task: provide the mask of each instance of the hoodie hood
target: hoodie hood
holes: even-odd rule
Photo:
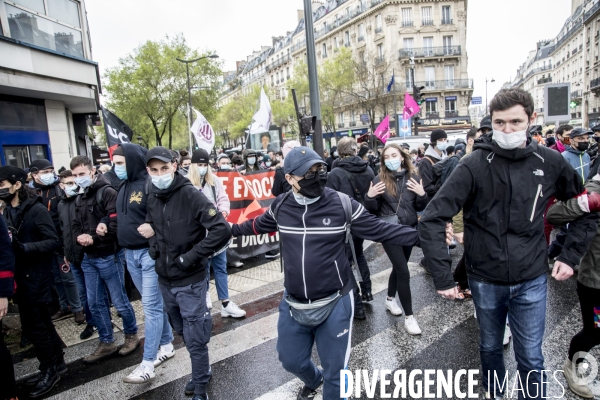
[[[442,152],[441,156],[434,150],[433,146],[430,145],[427,149],[425,153],[425,156],[428,156],[438,161],[442,160],[448,157],[445,151]]]
[[[338,167],[340,167],[350,172],[359,173],[365,172],[369,164],[370,163],[357,156],[352,156],[350,157],[346,157],[338,161],[336,165]]]
[[[528,156],[532,153],[536,152],[538,143],[528,138],[526,147],[513,150],[504,149],[497,145],[495,141],[492,138],[492,132],[489,132],[475,141],[473,150],[481,149],[490,151],[504,158],[512,160],[522,159]]]
[[[129,143],[123,143],[121,146],[126,160],[127,180],[131,182],[141,180],[145,181],[148,177],[145,158],[148,150],[138,145]]]
[[[246,168],[250,168],[259,169],[259,157],[261,157],[261,153],[251,149],[247,149],[243,151],[243,159],[244,165]],[[256,159],[255,163],[251,165],[249,164],[248,164],[247,160],[249,156],[254,156]]]

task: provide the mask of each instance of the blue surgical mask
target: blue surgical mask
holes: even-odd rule
[[[198,167],[198,171],[200,175],[201,176],[205,176],[207,172],[207,167]]]
[[[248,165],[254,165],[256,161],[256,158],[254,157],[248,157],[247,159]]]
[[[39,176],[39,178],[42,183],[42,184],[47,186],[53,184],[55,181],[55,177],[54,173],[50,172]]]
[[[79,192],[79,188],[75,185],[70,185],[72,186],[65,186],[65,193],[66,193],[68,197],[72,197],[76,196]]]
[[[266,167],[270,167],[272,164],[270,161],[265,163]]]
[[[127,180],[127,173],[126,166],[116,165],[115,164],[114,170],[117,177],[121,180]]]
[[[170,173],[166,174],[157,176],[151,176],[151,179],[154,186],[159,189],[162,190],[166,189],[171,186],[172,183],[174,179],[173,175],[172,176]]]
[[[93,181],[92,182],[92,177],[89,175],[85,175],[87,176],[73,178],[76,184],[76,185],[83,189],[85,189],[92,185]]]
[[[224,164],[220,166],[220,169],[224,171],[228,171],[231,170],[231,165],[228,164]]]
[[[385,160],[385,166],[391,171],[397,171],[401,164],[401,162],[399,158],[393,158],[395,159],[391,159]]]
[[[441,151],[445,151],[447,148],[448,144],[447,142],[443,142],[438,141],[436,144],[437,149]]]

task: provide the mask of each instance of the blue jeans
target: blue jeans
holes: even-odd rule
[[[143,360],[152,361],[156,359],[159,346],[168,344],[173,341],[173,334],[167,315],[164,310],[163,300],[158,283],[158,276],[155,270],[155,261],[151,259],[147,249],[132,250],[126,249],[126,260],[127,268],[132,278],[134,284],[142,296],[142,302],[145,318],[145,338]]]
[[[480,352],[484,390],[498,394],[507,392],[507,384],[503,381],[506,375],[506,371],[503,356],[503,339],[507,315],[512,334],[514,351],[517,364],[517,371],[523,384],[523,390],[519,390],[519,399],[532,398],[546,397],[546,384],[542,385],[542,370],[544,370],[544,358],[542,354],[542,344],[545,327],[547,284],[547,275],[543,274],[537,278],[514,285],[500,285],[468,279],[477,313],[477,318],[480,328]],[[495,372],[497,379],[493,379]]]
[[[229,299],[228,288],[227,260],[226,251],[224,251],[217,255],[210,258],[208,268],[208,274],[210,274],[210,267],[212,266],[214,272],[215,282],[218,297],[220,301]],[[209,280],[207,278],[207,284],[209,284]]]
[[[110,310],[106,302],[102,301],[105,295],[105,285],[109,292],[113,305],[122,317],[125,334],[133,334],[137,333],[137,326],[134,311],[127,297],[124,287],[124,271],[122,265],[118,260],[116,255],[112,255],[105,257],[91,257],[85,254],[81,267],[84,273],[89,308],[91,312],[99,334],[100,341],[110,343],[114,341],[112,323],[110,317]]]
[[[85,312],[86,318],[86,323],[89,325],[96,326],[95,324],[87,302],[87,294],[84,275],[80,265],[73,262],[71,262],[70,265],[73,276],[77,285],[79,295],[81,304]],[[103,300],[106,301],[106,296]],[[102,301],[102,299],[99,300]]]
[[[52,270],[54,283],[59,299],[60,307],[62,311],[70,310],[72,313],[78,312],[83,310],[83,306],[80,300],[80,296],[78,292],[78,287],[74,278],[72,271],[66,273],[61,270],[60,265],[64,264],[64,256],[59,253],[53,253],[52,258],[53,263]]]

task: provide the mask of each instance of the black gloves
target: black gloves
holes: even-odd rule
[[[193,266],[193,263],[187,258],[186,254],[182,254],[175,259],[175,261],[178,267],[183,270],[186,270]]]

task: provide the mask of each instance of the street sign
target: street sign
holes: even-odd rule
[[[552,123],[556,123],[559,121],[568,121],[571,117],[570,105],[571,101],[570,96],[570,83],[551,84],[544,84],[544,108],[545,112],[544,121],[545,124]]]
[[[367,123],[371,120],[370,119],[368,114],[361,114],[360,117],[360,121],[363,123]]]
[[[478,97],[472,97],[471,104],[474,105],[478,105],[482,104],[482,97],[480,96]]]

